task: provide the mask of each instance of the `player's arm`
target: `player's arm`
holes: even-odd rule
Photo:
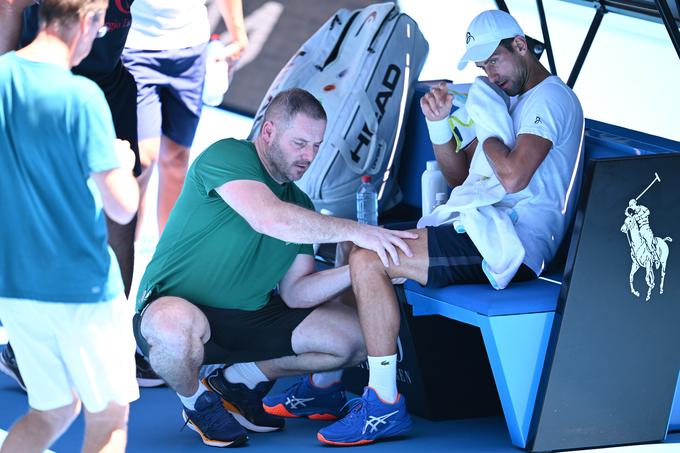
[[[291,308],[305,308],[314,307],[338,295],[351,286],[349,265],[317,272],[315,266],[314,259],[311,255],[299,254],[279,284],[279,291],[284,302]]]
[[[552,142],[542,137],[531,134],[521,134],[517,136],[515,147],[511,150],[498,137],[490,137],[484,141],[483,148],[487,158],[500,182],[508,193],[518,192],[526,188],[537,169],[543,161],[552,147]]]
[[[447,121],[452,107],[453,97],[448,91],[446,83],[441,82],[436,86],[432,87],[429,92],[421,97],[420,104],[423,114],[428,122],[428,126],[435,156],[440,166],[442,173],[450,187],[455,187],[463,183],[469,173],[469,165],[474,153],[476,141],[467,146],[462,152],[456,153],[456,144]]]
[[[231,64],[241,58],[242,54],[248,45],[248,38],[245,26],[243,13],[242,0],[217,0],[218,8],[223,18],[225,25],[231,36],[232,42],[225,47],[225,51],[223,57]]]
[[[232,180],[215,189],[221,197],[258,232],[287,242],[300,243],[335,243],[345,241],[350,241],[361,247],[373,250],[378,254],[385,266],[389,266],[388,254],[395,264],[399,264],[397,246],[408,256],[413,256],[404,238],[412,239],[418,236],[405,231],[390,230],[373,226],[359,224],[354,221],[319,214],[314,211],[283,201],[276,197],[264,183],[252,180]]]

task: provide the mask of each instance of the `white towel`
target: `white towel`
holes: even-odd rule
[[[496,289],[503,289],[509,284],[524,259],[525,250],[515,231],[516,214],[511,205],[503,201],[507,193],[493,171],[480,144],[490,136],[497,136],[510,148],[514,147],[515,139],[513,123],[508,111],[509,97],[485,77],[478,77],[471,86],[465,106],[459,109],[458,115],[468,115],[474,122],[479,143],[470,165],[469,175],[461,186],[454,188],[447,203],[436,208],[431,214],[420,219],[417,227],[434,226],[452,223],[457,232],[466,232],[480,252],[483,258],[482,267],[492,286]]]

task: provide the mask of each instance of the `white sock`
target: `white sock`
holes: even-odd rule
[[[243,383],[251,390],[255,388],[255,386],[261,382],[270,380],[266,377],[253,361],[247,363],[238,363],[230,366],[224,370],[224,376],[230,383]]]
[[[197,391],[193,395],[189,396],[184,396],[178,393],[177,394],[184,407],[190,410],[195,410],[195,403],[198,397],[208,389],[203,385],[203,383],[199,381]]]
[[[368,386],[374,389],[378,396],[384,401],[388,403],[394,403],[397,398],[396,373],[397,355],[376,357],[368,356],[369,370],[369,381]]]
[[[337,371],[332,371],[313,373],[311,376],[311,381],[314,386],[318,388],[326,388],[340,381],[342,376],[343,370],[335,370]]]

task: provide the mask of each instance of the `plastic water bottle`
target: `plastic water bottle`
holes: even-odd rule
[[[425,216],[431,213],[436,201],[436,193],[449,193],[448,185],[441,171],[437,161],[428,161],[426,164],[426,169],[423,173],[421,178],[422,200],[422,215]]]
[[[446,204],[448,200],[449,194],[444,192],[437,192],[435,196],[435,202],[432,208],[432,210],[436,209],[438,206]]]
[[[378,204],[377,195],[375,188],[371,182],[371,176],[362,176],[361,179],[362,182],[357,192],[356,197],[357,219],[359,223],[371,225],[378,225]]]
[[[227,60],[217,58],[222,55],[225,45],[221,42],[219,34],[213,34],[207,46],[206,53],[206,70],[202,97],[204,104],[212,106],[217,106],[221,104],[225,93],[229,86],[229,69]]]

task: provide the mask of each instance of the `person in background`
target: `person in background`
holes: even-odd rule
[[[162,233],[171,210],[182,188],[188,166],[190,149],[199,121],[202,108],[202,94],[206,70],[206,47],[211,34],[205,0],[136,0],[131,8],[134,18],[123,54],[123,62],[134,77],[138,88],[137,101],[138,133],[142,172],[138,179],[141,191],[138,230],[141,226],[146,191],[154,166],[158,161],[159,179],[157,212],[158,232]],[[225,60],[232,69],[248,45],[241,0],[216,0],[232,41],[217,58]]]
[[[134,216],[138,201],[138,186],[132,174],[135,157],[127,142],[115,139],[113,122],[102,91],[95,83],[70,72],[89,52],[95,39],[103,34],[106,0],[44,0],[40,10],[38,35],[29,46],[0,56],[0,181],[0,203],[4,219],[0,226],[0,260],[4,272],[0,284],[0,320],[11,338],[29,399],[29,412],[12,426],[2,446],[2,452],[44,451],[70,426],[84,405],[86,424],[83,451],[124,451],[127,439],[128,404],[140,396],[135,379],[134,338],[132,331],[132,307],[124,295],[121,274],[107,240],[104,212],[114,221],[126,225]]]

